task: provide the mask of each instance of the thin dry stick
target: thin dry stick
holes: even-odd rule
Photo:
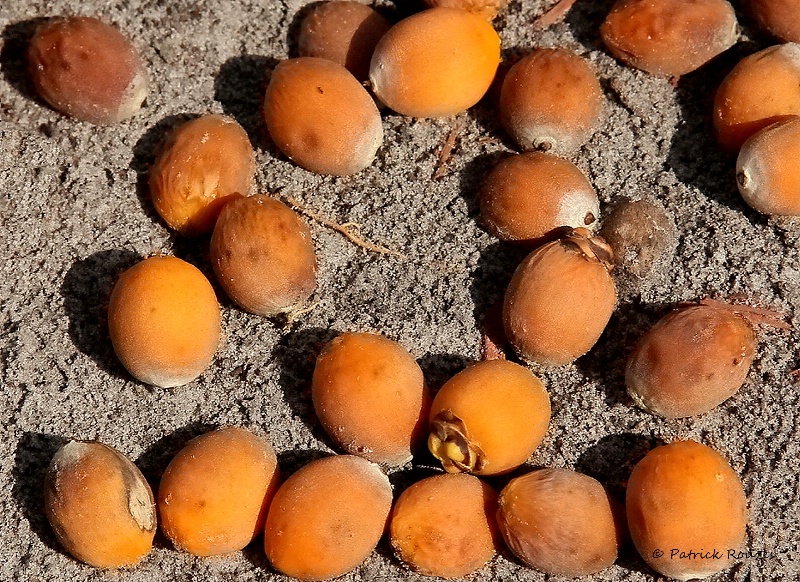
[[[299,318],[315,309],[320,303],[319,301],[315,301],[310,305],[303,308],[299,308],[289,312],[286,315],[286,321],[284,327],[284,331],[288,330]]]
[[[356,226],[349,222],[342,225],[332,220],[322,216],[305,206],[294,198],[287,195],[282,195],[286,202],[298,211],[303,214],[325,226],[342,234],[356,245],[373,252],[395,256],[401,258],[407,258],[402,253],[371,243],[349,230],[348,226]]]
[[[744,304],[729,303],[709,298],[699,300],[700,304],[729,310],[742,316],[753,324],[762,324],[781,329],[787,330],[792,329],[792,326],[784,320],[782,315],[774,311],[768,309],[756,307]]]
[[[546,12],[533,23],[533,30],[542,30],[563,20],[568,12],[575,2],[577,0],[559,0]]]
[[[448,134],[441,148],[436,168],[432,177],[434,180],[438,180],[444,175],[447,162],[450,160],[457,137],[463,125],[463,119],[459,119]]]

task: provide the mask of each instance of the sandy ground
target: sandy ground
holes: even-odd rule
[[[433,181],[438,149],[454,125],[453,119],[415,120],[384,112],[385,141],[374,164],[356,176],[342,179],[312,175],[288,162],[267,140],[258,112],[265,70],[291,54],[304,0],[129,0],[125,1],[5,0],[0,7],[0,378],[0,556],[0,579],[48,582],[60,580],[276,580],[258,544],[227,558],[199,559],[176,552],[159,534],[153,552],[130,573],[100,572],[75,561],[59,548],[42,512],[42,474],[52,454],[66,438],[99,439],[133,458],[154,485],[174,452],[190,438],[215,425],[238,424],[269,435],[286,474],[330,447],[311,410],[308,388],[315,357],[323,343],[343,330],[375,330],[401,342],[417,357],[433,388],[480,355],[479,317],[498,300],[523,253],[489,236],[480,225],[475,194],[488,167],[511,147],[498,125],[491,101],[458,117],[463,124],[444,178]],[[587,57],[598,72],[607,98],[608,122],[574,158],[597,188],[604,210],[624,196],[658,199],[673,217],[679,233],[676,256],[660,273],[627,290],[598,346],[575,364],[541,374],[552,396],[552,428],[529,466],[568,466],[595,475],[618,493],[633,463],[658,441],[693,437],[723,453],[743,480],[750,509],[747,548],[756,554],[713,580],[784,580],[800,575],[798,509],[800,411],[797,388],[788,372],[798,368],[797,332],[762,329],[756,359],[743,389],[718,409],[697,418],[667,422],[636,409],[624,391],[623,364],[638,336],[678,301],[737,295],[785,314],[797,329],[800,319],[800,222],[765,218],[746,207],[735,190],[733,158],[720,152],[710,133],[711,102],[716,85],[739,58],[771,42],[744,26],[742,42],[714,63],[676,84],[624,67],[603,51],[597,29],[610,6],[609,0],[579,0],[566,21],[538,34],[529,25],[551,0],[514,0],[496,23],[508,56],[539,46],[565,46]],[[206,240],[185,240],[171,234],[153,211],[146,189],[146,170],[167,130],[188,116],[225,111],[244,124],[258,152],[258,190],[291,195],[340,222],[357,221],[366,237],[403,253],[406,259],[367,253],[333,231],[311,224],[320,263],[317,307],[291,326],[243,313],[223,297],[224,340],[211,367],[196,382],[173,390],[154,389],[133,381],[114,357],[106,330],[105,307],[115,277],[141,257],[168,251],[210,272]],[[95,15],[119,26],[139,47],[152,77],[152,91],[141,114],[119,125],[101,128],[63,118],[34,96],[24,68],[24,44],[37,18],[64,13]],[[385,543],[346,580],[422,579],[401,568]],[[477,580],[543,580],[507,555],[499,557],[473,577]],[[655,576],[629,548],[615,565],[592,580],[651,580]],[[420,456],[419,463],[391,475],[398,489],[430,471],[431,459]],[[417,8],[401,1],[381,7],[395,20]]]

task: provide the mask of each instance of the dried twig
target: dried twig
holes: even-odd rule
[[[575,2],[577,0],[558,0],[551,8],[536,20],[533,22],[533,30],[542,30],[563,20],[568,12]]]
[[[292,197],[283,194],[285,201],[299,212],[318,222],[324,226],[336,231],[343,235],[356,245],[373,252],[395,256],[401,258],[407,258],[403,254],[379,245],[374,244],[364,239],[359,235],[352,232],[349,228],[358,226],[351,222],[340,224],[317,213],[304,205]]]
[[[432,178],[435,180],[439,180],[444,175],[447,162],[450,160],[452,153],[458,134],[463,126],[463,119],[458,119],[448,134],[443,144],[439,154],[439,158]]]
[[[753,324],[763,324],[780,329],[789,330],[793,327],[784,320],[782,315],[775,311],[743,304],[737,304],[706,298],[699,301],[699,304],[718,308],[727,309],[742,316]]]
[[[298,308],[286,313],[286,320],[284,326],[284,331],[286,331],[292,327],[292,326],[299,318],[315,309],[320,303],[319,301],[315,301],[307,307]]]

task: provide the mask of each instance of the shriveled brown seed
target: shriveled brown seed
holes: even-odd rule
[[[658,322],[640,341],[629,360],[626,369],[626,384],[628,392],[639,406],[666,418],[679,418],[705,413],[720,404],[738,391],[745,379],[754,356],[756,340],[752,326],[744,317],[727,308],[700,304],[673,311]]]
[[[156,528],[156,513],[152,490],[138,468],[122,454],[110,447],[98,442],[71,441],[62,447],[53,458],[45,476],[44,501],[45,513],[59,541],[69,553],[79,560],[99,568],[129,567],[135,565],[150,551]]]
[[[505,294],[503,310],[503,319],[507,338],[516,351],[524,360],[548,366],[566,365],[584,354],[596,343],[608,323],[616,303],[616,289],[610,271],[613,254],[605,241],[599,237],[592,237],[586,229],[576,229],[565,238],[543,245],[526,257],[515,272]]]
[[[725,0],[618,0],[601,27],[601,35],[605,44],[613,55],[629,65],[653,74],[677,77],[697,69],[735,44],[738,34],[738,27],[733,7]]]

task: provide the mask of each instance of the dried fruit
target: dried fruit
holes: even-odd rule
[[[737,162],[737,179],[739,190],[746,203],[763,214],[796,216],[800,215],[800,171],[797,166],[797,162],[800,158],[800,117],[792,117],[785,121],[771,125],[757,132],[745,142],[740,151]]]
[[[149,186],[155,208],[169,227],[187,236],[205,235],[211,232],[224,205],[238,195],[248,195],[252,187],[255,170],[255,155],[246,132],[233,118],[220,115],[206,115],[184,123],[174,130],[165,144],[150,171]]]
[[[719,143],[728,150],[738,151],[744,142],[758,131],[772,124],[800,114],[800,44],[788,43],[767,48],[743,59],[734,67],[721,84],[715,95],[713,121]]]
[[[471,365],[445,383],[436,395],[431,406],[428,445],[432,454],[440,460],[448,472],[467,472],[479,475],[494,475],[508,472],[526,461],[542,441],[548,429],[551,409],[548,395],[541,381],[523,366],[504,360],[487,360]]]
[[[430,8],[443,7],[457,8],[469,11],[479,15],[488,20],[493,19],[507,4],[509,0],[424,0],[425,4]]]
[[[158,504],[162,530],[176,548],[200,556],[224,554],[240,550],[252,541],[263,529],[268,507],[278,485],[277,458],[271,445],[263,439],[245,429],[229,426],[202,435],[192,440],[175,456],[166,469],[161,480],[158,493]]]
[[[380,115],[374,102],[364,88],[349,71],[342,66],[326,59],[306,57],[282,61],[275,67],[266,91],[263,109],[266,126],[274,143],[284,154],[301,167],[316,173],[343,176],[357,173],[371,164],[383,140],[383,129]]]
[[[393,508],[389,531],[390,541],[398,558],[415,571],[425,575],[454,579],[468,576],[486,564],[494,556],[499,536],[495,516],[497,509],[497,494],[489,485],[470,475],[460,474],[443,474],[426,478],[413,484],[400,495]]]
[[[556,230],[565,227],[593,227],[599,215],[599,202],[594,189],[577,166],[567,160],[537,152],[506,157],[492,169],[484,184],[480,199],[481,215],[490,232],[501,239],[529,244],[537,244],[548,238],[552,238]]]
[[[443,117],[457,114],[476,104],[489,89],[500,61],[500,38],[490,24],[483,18],[467,11],[451,8],[433,8],[413,15],[396,24],[380,41],[374,52],[370,68],[370,80],[376,96],[390,108],[401,114],[414,117]]]
[[[337,445],[349,453],[364,457],[374,462],[391,465],[402,465],[411,460],[412,453],[426,436],[427,419],[430,400],[421,369],[411,354],[398,343],[378,334],[360,333],[344,333],[331,341],[324,347],[316,362],[311,387],[314,407],[322,425]]]
[[[629,359],[626,369],[626,385],[629,394],[639,406],[665,418],[681,418],[705,413],[718,405],[737,392],[745,380],[754,356],[756,338],[751,324],[733,309],[715,305],[699,304],[674,311],[663,318],[642,338]]]
[[[746,500],[740,479],[723,457],[705,445],[692,441],[678,441],[654,449],[635,466],[628,482],[626,498],[626,508],[631,538],[639,553],[650,566],[662,575],[680,580],[703,578],[724,570],[734,562],[734,554],[744,545],[747,519]]]
[[[134,464],[116,450],[98,442],[70,441],[55,454],[46,473],[44,489],[44,510],[59,541],[70,554],[79,560],[95,567],[106,568],[130,567],[136,564],[150,551],[156,528],[156,511],[152,492],[145,478]]]
[[[264,540],[266,554],[273,567],[283,574],[302,580],[325,580],[339,576],[355,568],[365,560],[376,546],[386,527],[392,503],[392,490],[389,480],[376,465],[360,457],[343,455],[328,457],[311,462],[289,477],[275,494],[267,516]]]
[[[796,17],[800,14],[800,0],[748,0],[749,9],[759,24],[766,30],[783,42],[791,42],[800,43],[800,18]]]
[[[570,577],[586,576],[600,571],[612,565],[616,560],[622,536],[618,530],[614,507],[603,486],[591,477],[564,468],[548,468],[527,473],[510,481],[501,492],[499,499],[498,524],[507,544],[518,558],[527,565],[550,575]]]
[[[324,2],[315,7],[305,18],[301,24],[298,43],[300,56],[324,58],[335,62],[347,68],[360,82],[368,78],[371,57],[378,42],[391,26],[390,22],[370,6],[354,1],[342,1],[334,0]]]
[[[601,27],[601,35],[605,44],[613,55],[627,64],[653,74],[677,77],[696,70],[735,44],[738,36],[738,27],[733,7],[725,0],[618,0]]]
[[[598,79],[586,60],[571,52],[563,49],[539,49],[528,55],[512,66],[503,80],[499,103],[500,115],[503,126],[522,150],[539,149],[561,154],[571,153],[587,142],[600,125],[604,115],[604,104],[603,95]]]
[[[51,19],[38,28],[29,46],[28,55],[30,73],[39,95],[56,110],[79,120],[97,124],[113,124],[132,116],[139,110],[148,93],[148,78],[144,65],[134,46],[118,29],[95,18],[72,16]]]
[[[218,280],[227,294],[238,305],[248,311],[260,315],[269,316],[298,309],[311,296],[316,284],[316,257],[310,231],[301,218],[289,207],[266,195],[257,195],[250,197],[239,197],[228,203],[223,209],[217,221],[211,240],[210,251],[212,264]]]
[[[506,291],[503,308],[503,319],[507,338],[520,357],[527,361],[549,366],[568,364],[587,352],[597,341],[608,323],[616,303],[616,289],[610,273],[613,255],[607,243],[601,237],[592,237],[586,229],[575,229],[564,238],[544,245],[527,256],[516,270]]]
[[[220,340],[220,309],[213,289],[204,275],[194,266],[172,256],[156,256],[141,261],[122,274],[113,289],[109,301],[108,316],[111,341],[117,356],[128,371],[141,382],[161,387],[171,387],[183,385],[197,378],[210,363]]]

